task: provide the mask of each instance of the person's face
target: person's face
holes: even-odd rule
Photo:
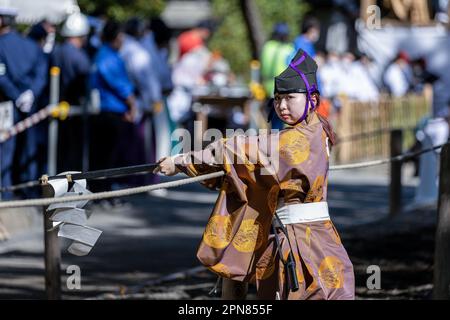
[[[302,93],[290,93],[288,94],[275,94],[274,101],[274,106],[278,117],[284,122],[290,125],[294,124],[300,119],[304,112],[306,105],[306,94]]]
[[[114,49],[119,50],[122,46],[124,39],[124,34],[121,32],[120,32],[112,44],[114,48]]]
[[[320,29],[318,28],[311,28],[308,33],[309,33],[309,38],[311,42],[315,43],[319,40],[320,36]]]

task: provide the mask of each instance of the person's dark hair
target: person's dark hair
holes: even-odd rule
[[[289,34],[290,32],[288,24],[284,22],[278,22],[273,26],[272,35],[272,39],[283,42],[287,42],[289,39]]]
[[[219,27],[219,23],[217,20],[213,19],[207,19],[199,22],[196,27],[198,28],[202,28],[207,29],[212,33],[214,33],[217,29]]]
[[[123,28],[121,24],[115,20],[109,20],[104,26],[102,31],[102,35],[101,37],[103,42],[107,43],[111,43],[114,42],[122,31],[123,31]]]
[[[141,19],[137,17],[131,17],[125,24],[124,31],[129,35],[136,38],[140,38],[143,34],[145,30],[146,26],[144,21]]]
[[[159,46],[163,45],[169,42],[172,36],[172,31],[166,24],[163,20],[158,17],[155,17],[150,19],[149,26],[150,30],[152,30],[156,44]]]
[[[328,120],[317,112],[316,113],[319,119],[322,124],[323,128],[329,139],[330,145],[330,147],[336,144],[336,135],[331,125]],[[320,95],[318,91],[315,92],[311,94],[315,97],[317,101],[316,107],[316,111],[320,104]]]
[[[36,41],[41,41],[45,40],[48,34],[47,30],[45,29],[44,24],[47,22],[44,20],[38,23],[33,25],[29,31],[28,33],[28,37]]]
[[[308,32],[311,28],[315,28],[320,29],[320,22],[317,18],[313,17],[307,17],[302,21],[301,28],[301,33],[304,34]]]

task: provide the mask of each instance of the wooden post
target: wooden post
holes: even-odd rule
[[[434,271],[434,280],[433,299],[450,299],[450,216],[450,145],[448,144],[442,148],[440,162],[439,198],[438,201],[438,218],[435,242]]]
[[[61,271],[60,273],[61,256],[58,237],[57,236],[58,230],[47,231],[53,227],[52,221],[49,218],[49,213],[47,213],[47,207],[43,207],[44,230],[45,260],[45,287],[47,299],[52,300],[57,300],[61,299]],[[46,198],[53,197],[53,189],[48,185],[43,185],[43,197]]]
[[[244,282],[237,281],[229,279],[223,278],[222,287],[222,299],[225,300],[245,300],[246,298],[247,293],[248,289],[248,283]]]
[[[393,161],[390,165],[390,175],[391,179],[390,181],[389,208],[389,212],[391,217],[397,214],[401,209],[402,186],[401,182],[402,178],[402,162],[398,161]],[[390,153],[391,157],[393,157],[402,154],[402,130],[396,129],[391,131],[390,144]]]

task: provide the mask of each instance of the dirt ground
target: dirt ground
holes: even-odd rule
[[[343,242],[354,265],[356,285],[356,299],[431,299],[432,291],[436,209],[428,208],[421,210],[405,213],[393,218],[387,218],[373,223],[351,228],[344,228],[340,230]],[[165,279],[161,278],[162,283],[154,282],[144,286],[131,288],[130,292],[123,291],[122,294],[108,294],[97,297],[103,299],[136,299],[145,298],[156,299],[161,298],[194,299],[220,299],[220,285],[216,294],[210,292],[214,286],[217,278],[207,271],[192,270],[192,274],[188,272],[175,274]],[[381,276],[381,289],[368,289],[366,284],[368,277],[373,273],[368,273],[367,268],[370,264],[380,266]],[[255,288],[250,285],[248,299],[255,299]],[[133,289],[140,293],[132,293]]]

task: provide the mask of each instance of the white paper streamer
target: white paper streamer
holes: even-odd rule
[[[86,200],[77,201],[53,204],[48,207],[47,212],[51,212],[50,218],[53,222],[53,229],[58,228],[58,236],[73,240],[72,244],[68,248],[69,253],[79,256],[87,255],[95,244],[103,231],[85,225],[90,215],[82,208],[89,202]],[[81,180],[74,180],[69,190],[69,183],[67,179],[56,179],[48,181],[54,191],[55,197],[70,196],[76,195],[90,194],[91,192],[86,189],[87,184],[85,179]],[[58,175],[65,176],[69,174],[80,173],[78,172],[65,172]]]

